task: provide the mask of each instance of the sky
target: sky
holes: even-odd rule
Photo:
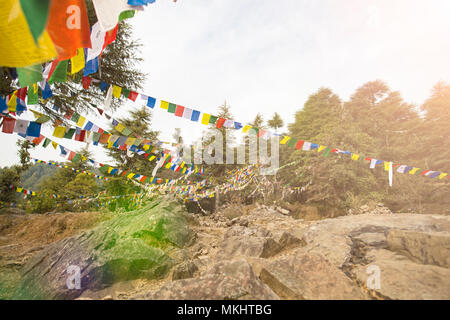
[[[385,81],[392,89],[400,92],[405,101],[418,106],[426,100],[434,84],[441,80],[450,83],[450,18],[450,1],[446,0],[246,0],[179,0],[175,3],[168,0],[158,0],[129,21],[134,28],[133,36],[143,44],[141,53],[144,60],[140,67],[148,76],[142,93],[191,108],[214,114],[219,106],[227,100],[235,120],[245,123],[251,122],[259,111],[267,121],[277,111],[287,124],[293,122],[295,113],[301,109],[307,98],[321,87],[328,87],[346,101],[356,89],[366,82],[378,79]],[[175,127],[180,128],[186,141],[192,141],[200,136],[204,127],[155,108],[152,127],[160,132],[160,140],[170,141]],[[1,134],[3,153],[0,159],[0,167],[18,163],[16,141],[18,136]],[[50,147],[43,149],[39,147],[32,151],[32,156],[45,160],[64,160]],[[112,164],[101,147],[89,146],[96,160]],[[141,105],[130,102],[114,113],[113,117],[122,117]],[[82,142],[54,139],[75,151],[84,147]],[[108,128],[108,122],[92,113],[87,118]],[[51,128],[45,128],[43,133],[51,136]]]

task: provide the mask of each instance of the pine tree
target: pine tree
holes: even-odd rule
[[[132,111],[128,117],[118,119],[118,121],[131,130],[135,135],[134,137],[151,140],[155,146],[159,132],[151,130],[151,126],[152,114],[147,107],[142,107],[142,108]],[[117,166],[121,169],[136,173],[148,175],[151,173],[155,164],[154,162],[149,162],[143,155],[139,155],[136,153],[123,151],[116,148],[109,148],[105,147],[109,155],[115,160]],[[122,135],[112,125],[110,131],[113,135]]]
[[[284,123],[282,119],[278,113],[276,112],[275,112],[272,119],[268,121],[268,126],[273,129],[274,129],[276,133],[278,129],[282,127],[283,127]]]

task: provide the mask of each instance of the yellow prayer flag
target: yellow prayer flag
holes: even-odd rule
[[[125,126],[123,124],[119,123],[115,128],[117,131],[122,132],[125,128]]]
[[[439,175],[439,179],[442,179],[448,175],[447,173],[442,173]]]
[[[148,145],[143,145],[143,150],[146,151],[151,147]]]
[[[417,173],[417,171],[421,168],[414,168],[408,172],[410,173],[408,174],[412,174],[413,175]]]
[[[206,113],[203,113],[203,115],[201,123],[205,125],[208,125],[209,123],[209,122],[211,115]]]
[[[246,133],[253,127],[249,125],[245,125],[242,131],[245,133]]]
[[[23,188],[21,187],[17,187],[17,192],[22,192]]]
[[[183,160],[180,166],[181,168],[185,168],[184,167],[185,162]]]
[[[171,167],[171,163],[170,162],[166,164],[165,168],[169,169]]]
[[[84,68],[85,66],[85,60],[84,49],[82,48],[78,48],[77,51],[77,55],[71,58],[71,74],[74,74],[78,72]]]
[[[56,126],[58,127],[55,127],[55,129],[53,133],[53,136],[60,138],[64,138],[63,137],[65,134],[65,127],[60,126]]]
[[[56,142],[52,141],[52,145],[54,148],[55,150],[57,148],[58,144]]]
[[[126,141],[126,145],[128,146],[132,146],[136,140],[136,138],[128,137]]]
[[[114,169],[111,167],[109,167],[107,172],[110,173],[112,173],[110,172]]]
[[[280,142],[280,144],[286,144],[290,139],[290,137],[288,136],[284,136],[284,137]]]
[[[15,90],[11,96],[7,104],[9,113],[10,112],[16,112],[17,100],[17,90]]]
[[[82,127],[86,120],[86,118],[82,116],[80,116],[76,124],[78,127]]]
[[[385,171],[389,171],[390,167],[390,162],[384,161],[384,169]]]
[[[326,147],[327,146],[321,146],[323,145],[319,146],[318,151],[319,152],[323,151]]]
[[[1,0],[0,5],[0,66],[11,67],[24,67],[40,63],[51,60],[57,56],[55,48],[46,30],[43,31],[36,44],[31,33],[26,19],[21,7],[20,1],[16,0]]]
[[[166,101],[161,100],[161,106],[159,106],[163,109],[166,109],[167,110],[169,105],[170,104]]]
[[[358,160],[360,156],[357,154],[352,154],[352,160],[353,160],[357,161]]]
[[[157,157],[153,155],[149,158],[149,161],[151,161],[155,159]]]
[[[136,175],[133,173],[131,173],[126,176],[130,179],[131,179]]]
[[[113,96],[117,98],[120,98],[121,93],[122,89],[121,87],[114,85],[113,86]]]

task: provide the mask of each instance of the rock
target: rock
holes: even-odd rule
[[[248,227],[249,223],[250,222],[246,219],[242,219],[242,217],[239,221],[239,225],[244,227]]]
[[[358,265],[353,268],[353,272],[358,280],[366,287],[369,275],[373,277],[374,273],[367,267],[372,266],[378,268],[380,277],[379,288],[373,288],[377,294],[379,294],[386,299],[425,300],[450,299],[450,269],[430,265],[424,265],[413,262],[406,257],[385,249],[376,249],[368,251],[367,255],[372,262],[367,265]]]
[[[414,260],[418,261],[423,264],[430,264],[443,267],[450,268],[450,234],[431,232],[420,232],[395,229],[391,229],[387,237],[387,243],[389,250],[403,254]]]
[[[182,247],[190,243],[193,237],[193,233],[190,229],[185,218],[180,205],[176,202],[161,198],[135,211],[120,214],[110,220],[101,223],[89,231],[61,240],[50,245],[33,257],[24,268],[22,280],[14,295],[14,299],[72,299],[77,297],[84,291],[88,289],[95,291],[107,287],[116,282],[142,278],[153,279],[165,276],[174,264],[174,260],[166,253],[178,247]],[[80,270],[81,289],[68,289],[66,282],[69,276],[68,269],[70,267]]]
[[[104,297],[100,300],[114,300],[112,296],[110,295]]]
[[[224,259],[229,259],[240,256],[245,256],[267,258],[275,255],[282,250],[282,246],[273,239],[269,237],[237,237],[233,236],[226,239],[222,242],[221,248],[219,256]]]
[[[190,261],[183,263],[175,267],[172,274],[172,280],[176,280],[183,279],[192,278],[194,275],[197,270],[198,272],[198,268],[196,264]]]
[[[138,295],[132,298],[138,299],[185,300],[275,300],[279,299],[277,295],[257,278],[251,267],[244,259],[234,261],[226,261],[218,263],[197,278],[173,281],[167,284],[157,291]]]
[[[370,209],[368,205],[364,205],[360,207],[360,211],[363,213],[365,213],[369,212]]]
[[[343,272],[331,264],[321,254],[311,254],[300,251],[295,255],[279,257],[262,268],[260,275],[260,279],[266,284],[279,296],[283,299],[331,299],[335,300],[350,299],[365,299],[366,297],[360,289],[355,286]]]
[[[305,241],[296,237],[290,233],[286,232],[282,232],[282,233],[279,239],[277,239],[278,243],[282,246],[283,249],[290,247],[298,246],[302,246],[306,245]]]
[[[435,216],[418,214],[378,215],[368,214],[361,215],[345,216],[332,219],[323,220],[308,228],[303,234],[303,238],[311,252],[316,252],[321,254],[334,265],[339,268],[351,257],[352,243],[351,237],[356,237],[368,233],[377,233],[381,234],[379,240],[382,240],[383,234],[385,238],[391,229],[403,229],[422,232],[439,231],[450,233],[450,217],[444,216]]]
[[[289,215],[290,211],[286,209],[280,208],[282,207],[277,207],[277,211],[281,213],[281,214],[288,215]]]
[[[358,281],[359,285],[366,287],[366,282],[369,276],[367,267],[371,265],[380,267],[381,283],[381,289],[373,288],[372,293],[380,298],[397,299],[448,299],[450,292],[450,280],[448,267],[440,267],[448,264],[448,237],[450,233],[450,217],[415,214],[364,214],[323,220],[310,227],[303,235],[306,245],[302,250],[306,250],[311,254],[321,254],[335,267],[344,271],[349,277]]]
[[[375,232],[365,232],[367,233],[362,233],[354,237],[354,239],[356,239],[362,242],[366,245],[370,246],[379,247],[383,246],[383,247],[387,245],[386,240],[386,235],[382,232],[377,233]]]

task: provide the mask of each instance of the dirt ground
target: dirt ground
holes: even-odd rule
[[[10,298],[15,285],[20,277],[19,270],[31,256],[42,249],[47,245],[91,228],[102,221],[109,219],[112,214],[99,212],[67,212],[65,213],[31,214],[0,214],[0,299],[6,299]]]

